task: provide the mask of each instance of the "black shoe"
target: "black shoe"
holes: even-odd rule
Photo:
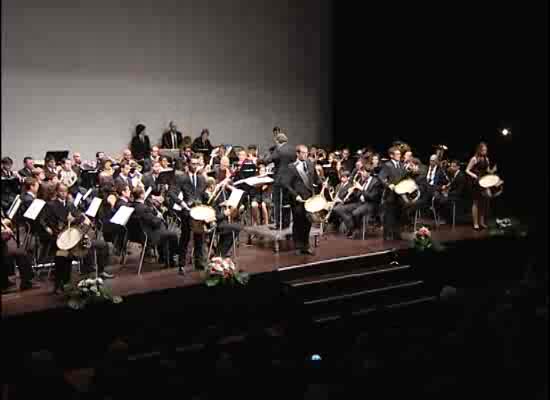
[[[178,274],[183,276],[183,275],[187,274],[186,273],[183,266],[180,266],[178,269]]]
[[[312,248],[306,248],[302,250],[302,254],[307,255],[315,255],[315,253]]]
[[[304,254],[302,249],[297,249],[296,251],[295,249],[295,254],[296,256],[300,256],[304,255]]]

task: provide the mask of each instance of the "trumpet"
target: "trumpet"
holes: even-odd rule
[[[334,158],[333,161],[339,162],[340,160],[340,163],[343,159],[343,156],[341,152],[340,151],[336,151],[332,154],[334,154]]]
[[[327,152],[323,149],[319,149],[317,152],[316,156],[319,161],[322,161],[327,159]]]

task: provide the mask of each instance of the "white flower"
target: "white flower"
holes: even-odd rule
[[[96,292],[96,297],[102,296],[101,295],[101,293],[100,292]]]
[[[103,284],[103,279],[101,278],[97,278],[97,281],[100,285]]]
[[[221,272],[223,272],[224,269],[222,265],[217,264],[213,264],[213,266],[212,266],[214,270]]]

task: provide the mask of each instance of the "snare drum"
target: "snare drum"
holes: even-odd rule
[[[481,193],[483,197],[492,198],[497,196],[502,193],[502,181],[498,175],[494,174],[487,174],[479,179],[478,184],[482,189]]]
[[[211,224],[216,221],[216,213],[213,207],[202,205],[197,205],[199,206],[192,207],[190,211],[191,221],[191,228],[194,233],[202,234],[209,231]]]
[[[402,200],[404,201],[406,205],[411,205],[416,203],[420,199],[421,193],[419,188],[415,181],[411,178],[407,178],[396,184],[394,190],[397,195],[401,196]]]

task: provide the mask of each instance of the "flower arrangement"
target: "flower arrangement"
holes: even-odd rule
[[[420,251],[424,251],[433,247],[433,243],[431,235],[431,231],[426,227],[422,227],[416,231],[414,237],[414,241],[413,239],[415,249]]]
[[[87,279],[79,281],[77,285],[69,288],[67,292],[68,306],[74,309],[83,309],[86,305],[94,303],[112,302],[112,303],[117,304],[122,302],[122,297],[118,296],[113,296],[110,289],[104,283],[103,278],[97,278],[95,279]]]
[[[509,218],[497,218],[493,221],[489,221],[489,232],[490,236],[503,236],[508,235],[517,236],[521,237],[526,235],[526,231],[525,227],[521,225],[517,219]]]
[[[206,270],[206,277],[205,282],[207,286],[211,287],[219,284],[234,285],[236,284],[245,285],[249,282],[249,275],[246,273],[238,270],[231,258],[213,257],[210,261]]]

